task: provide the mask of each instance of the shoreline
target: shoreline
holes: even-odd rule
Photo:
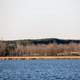
[[[51,60],[56,59],[80,59],[80,56],[8,56],[6,57],[0,56],[0,60],[48,60],[53,59]]]

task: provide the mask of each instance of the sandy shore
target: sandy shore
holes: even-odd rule
[[[8,57],[2,57],[1,55],[0,60],[31,60],[38,59],[36,60],[41,59],[43,60],[48,59],[80,59],[80,56],[26,56],[24,57],[20,56]]]

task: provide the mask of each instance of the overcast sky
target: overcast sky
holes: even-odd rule
[[[35,38],[50,38],[48,37],[57,38],[65,38],[80,39],[80,0],[0,0],[0,39],[22,39],[26,38],[24,39]]]

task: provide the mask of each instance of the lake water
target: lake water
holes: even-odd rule
[[[0,60],[0,80],[80,80],[80,60]]]

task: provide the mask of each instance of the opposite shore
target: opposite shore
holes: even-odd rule
[[[80,56],[80,40],[67,40],[61,39],[51,38],[47,38],[45,39],[41,39],[29,40],[31,39],[25,40],[26,39],[22,40],[18,40],[6,41],[0,41],[0,56],[6,56],[4,57],[9,56]]]

